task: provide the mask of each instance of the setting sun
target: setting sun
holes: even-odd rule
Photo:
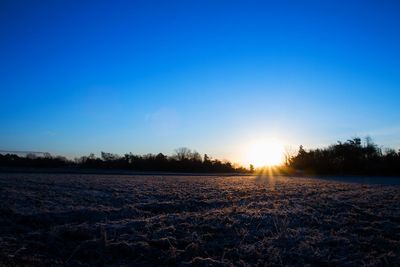
[[[283,161],[284,153],[284,148],[281,142],[271,139],[273,140],[261,140],[251,143],[248,149],[247,158],[247,162],[254,165],[255,167],[272,166],[280,165]]]

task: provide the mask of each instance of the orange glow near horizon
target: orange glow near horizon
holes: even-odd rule
[[[277,166],[282,164],[284,160],[284,148],[283,143],[276,139],[267,139],[265,140],[257,140],[253,142],[248,145],[247,152],[244,160],[246,164],[252,164],[256,168]]]

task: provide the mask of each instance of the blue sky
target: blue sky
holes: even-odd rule
[[[238,152],[248,141],[266,136],[280,139],[294,148],[301,144],[309,148],[326,145],[355,136],[370,136],[380,145],[400,148],[400,15],[399,1],[1,1],[0,6],[0,149],[45,151],[72,156],[105,151],[118,153],[131,152],[140,154],[162,152],[171,154],[176,147],[186,146],[216,157],[238,161]]]

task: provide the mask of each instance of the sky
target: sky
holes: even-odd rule
[[[294,150],[301,144],[308,148],[324,146],[356,136],[371,136],[376,143],[385,147],[400,148],[400,1],[221,1],[36,1],[2,0],[0,6],[0,150],[24,150],[41,151],[70,156],[84,155],[104,151],[118,153],[132,152],[136,154],[157,153],[172,154],[175,148],[185,146],[221,159],[240,161],[240,152],[248,143],[261,138],[277,138]]]

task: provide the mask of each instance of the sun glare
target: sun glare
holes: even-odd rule
[[[258,168],[266,166],[274,166],[279,165],[283,163],[284,153],[284,148],[281,142],[277,140],[260,140],[252,143],[249,147],[247,155],[247,163],[254,165],[254,167]]]

